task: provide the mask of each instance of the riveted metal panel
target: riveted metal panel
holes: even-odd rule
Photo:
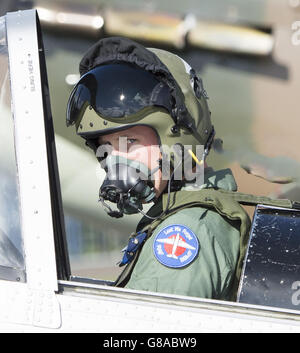
[[[28,283],[31,288],[48,289],[57,290],[57,281],[50,193],[48,168],[45,133],[43,102],[41,90],[41,84],[38,41],[37,36],[37,15],[35,10],[28,10],[6,14],[7,38],[12,98],[12,105],[15,128],[15,144],[19,179],[22,226],[24,242],[27,278]]]
[[[281,312],[273,308],[262,307],[231,302],[188,297],[122,289],[108,286],[99,286],[60,281],[65,290],[62,294],[56,295],[61,307],[62,323],[61,330],[75,332],[173,332],[185,332],[189,333],[196,332],[300,332],[300,322],[292,311]]]
[[[3,332],[2,327],[5,331],[5,327],[8,331],[11,326],[13,331],[17,328],[27,331],[37,331],[37,327],[42,327],[50,329],[58,329],[61,325],[61,317],[60,306],[55,293],[51,290],[37,289],[33,289],[29,288],[28,284],[22,283],[2,281],[0,279],[0,331]]]

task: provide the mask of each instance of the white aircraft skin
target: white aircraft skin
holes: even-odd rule
[[[31,10],[6,15],[11,84],[15,130],[15,147],[18,170],[22,231],[24,244],[26,281],[0,279],[0,332],[104,332],[108,333],[119,332],[168,332],[172,333],[221,332],[300,332],[300,320],[299,311],[216,300],[131,290],[92,283],[86,283],[58,278],[57,261],[60,255],[56,252],[49,184],[49,167],[47,157],[43,106],[41,90],[36,25],[36,12]],[[174,256],[179,245],[189,248],[187,244],[182,244],[178,233],[175,238],[164,242],[173,245],[172,254]],[[28,70],[24,70],[24,62],[29,53],[32,61],[31,80],[28,81]],[[23,82],[30,82],[34,87],[24,86]]]
[[[178,259],[178,256],[175,255],[176,251],[178,246],[183,248],[188,249],[194,250],[196,249],[192,246],[181,240],[180,237],[179,233],[177,233],[176,237],[172,237],[168,238],[158,239],[157,242],[173,245],[171,254],[167,254],[167,257]]]

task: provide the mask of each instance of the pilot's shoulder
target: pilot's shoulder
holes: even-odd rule
[[[182,209],[166,218],[155,230],[153,235],[155,236],[162,232],[166,232],[174,226],[184,226],[189,231],[193,232],[198,239],[202,247],[212,246],[217,243],[224,253],[234,254],[238,252],[240,239],[239,224],[231,221],[224,217],[214,210],[201,207],[194,207]]]
[[[198,230],[201,228],[208,228],[212,234],[213,233],[219,234],[221,229],[224,231],[228,231],[233,228],[238,230],[238,223],[231,221],[214,210],[203,207],[196,207],[186,208],[182,209],[177,212],[172,214],[161,222],[157,229],[157,231],[169,225],[176,224],[181,224]]]

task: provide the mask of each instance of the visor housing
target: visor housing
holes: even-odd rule
[[[109,64],[96,67],[81,77],[80,80],[74,88],[69,99],[67,109],[67,126],[80,122],[85,110],[89,105],[99,115],[103,118],[110,120],[123,119],[126,123],[126,118],[135,114],[146,107],[153,106],[159,106],[164,108],[171,113],[172,107],[172,97],[168,86],[161,82],[152,74],[131,64],[123,63],[117,64]]]

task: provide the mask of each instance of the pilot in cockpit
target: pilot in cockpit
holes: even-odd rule
[[[157,292],[226,300],[235,300],[236,293],[246,248],[250,224],[249,216],[234,198],[237,186],[230,169],[215,171],[207,165],[206,158],[215,142],[215,130],[211,122],[206,92],[201,79],[189,65],[178,56],[160,49],[147,48],[129,39],[118,37],[100,39],[85,55],[80,64],[81,78],[70,95],[67,111],[67,125],[76,125],[76,132],[94,152],[106,174],[98,197],[110,217],[121,217],[125,214],[144,214],[134,233],[130,235],[129,242],[120,265],[126,266],[114,285],[121,287]],[[143,209],[149,203],[154,203],[146,213]]]

